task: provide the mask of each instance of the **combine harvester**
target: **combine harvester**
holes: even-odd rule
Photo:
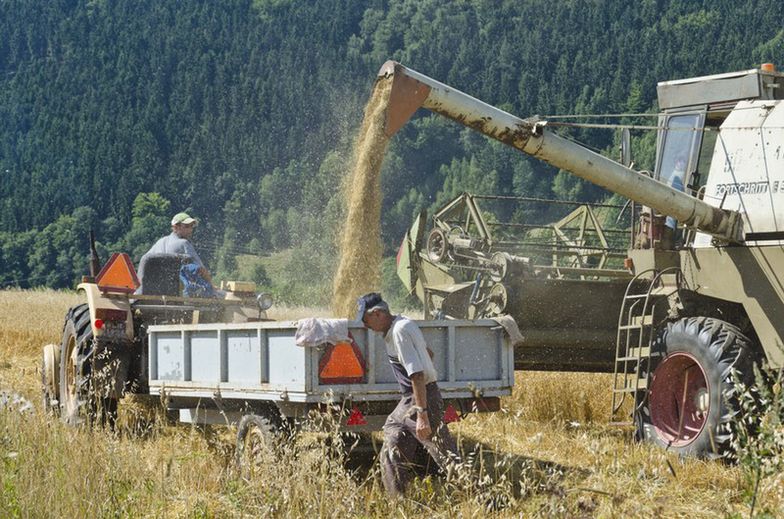
[[[402,242],[397,274],[424,303],[426,316],[462,318],[509,314],[515,318],[525,339],[515,351],[516,368],[613,373],[612,422],[636,426],[638,435],[681,454],[711,457],[728,453],[733,425],[739,411],[735,391],[738,381],[754,385],[754,366],[764,364],[779,370],[784,366],[784,108],[784,76],[767,63],[760,69],[658,83],[659,121],[656,169],[642,173],[553,133],[544,119],[520,119],[390,60],[379,70],[378,81],[392,81],[387,116],[387,134],[390,138],[421,106],[640,204],[627,230],[629,242],[620,252],[612,247],[589,207],[578,208],[551,229],[556,239],[549,251],[550,262],[521,255],[526,243],[497,239],[478,206],[488,198],[464,194],[436,213],[428,238],[422,214]],[[505,224],[525,228],[525,221]],[[593,244],[587,239],[590,230],[595,236]],[[579,231],[570,238],[566,230]]]

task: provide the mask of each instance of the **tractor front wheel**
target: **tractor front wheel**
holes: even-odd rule
[[[43,349],[41,372],[42,392],[42,403],[44,412],[59,415],[59,393],[60,355],[60,345],[52,344],[47,344]]]

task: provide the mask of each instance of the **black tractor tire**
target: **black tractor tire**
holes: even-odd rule
[[[276,428],[271,420],[265,417],[254,414],[246,414],[241,419],[238,425],[235,458],[237,468],[241,476],[248,480],[252,479],[255,473],[267,465],[275,462],[278,445],[280,440]]]
[[[59,392],[60,416],[63,422],[74,426],[84,423],[113,427],[117,417],[117,398],[105,395],[105,388],[99,385],[93,376],[96,351],[90,319],[89,307],[85,304],[70,308],[65,320],[61,345]]]
[[[652,373],[643,403],[636,415],[637,436],[681,455],[708,458],[722,457],[731,453],[730,439],[740,412],[737,395],[739,381],[748,387],[753,380],[754,355],[751,342],[735,325],[716,319],[703,317],[690,317],[667,323],[658,333],[652,347]]]

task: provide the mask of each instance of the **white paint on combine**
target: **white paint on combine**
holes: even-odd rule
[[[721,126],[713,155],[709,176],[706,183],[704,201],[716,207],[737,211],[742,215],[747,245],[784,245],[784,240],[770,234],[784,232],[784,104],[780,101],[743,101],[738,104]],[[700,233],[695,240],[695,247],[711,247],[711,237]]]

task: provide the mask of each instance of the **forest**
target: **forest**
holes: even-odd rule
[[[657,81],[753,68],[764,62],[784,63],[784,9],[778,0],[563,0],[484,0],[441,2],[430,0],[246,0],[167,2],[148,0],[5,0],[0,3],[0,257],[0,286],[72,288],[87,271],[88,232],[94,229],[103,259],[112,251],[127,251],[136,261],[157,238],[167,233],[172,214],[184,210],[201,220],[193,242],[219,279],[248,275],[287,302],[325,303],[329,297],[344,199],[342,180],[350,164],[352,144],[378,68],[390,58],[519,116],[542,115],[635,114],[622,120],[633,123],[656,111]],[[599,201],[609,194],[439,117],[422,111],[392,139],[383,170],[383,236],[387,275],[400,239],[419,210],[436,208],[461,192]],[[569,129],[565,134],[611,156],[617,155],[618,132]],[[634,132],[635,161],[643,167],[652,165],[655,134]],[[276,258],[276,277],[267,272],[270,258]]]

